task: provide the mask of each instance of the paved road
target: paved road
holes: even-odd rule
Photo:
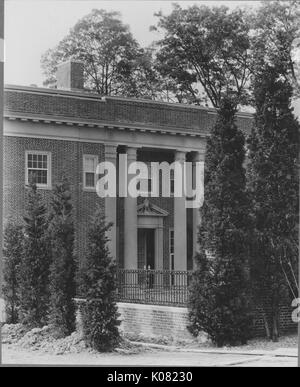
[[[55,355],[43,353],[39,351],[26,351],[23,349],[17,349],[14,347],[3,345],[3,364],[42,364],[79,365],[130,366],[138,365],[163,366],[212,366],[265,367],[297,367],[297,358],[293,357],[258,356],[229,354],[201,353],[197,353],[174,351],[170,352],[164,351],[154,350],[150,352],[145,352],[137,354],[126,355],[115,353],[97,355],[88,353],[80,354],[73,354]]]

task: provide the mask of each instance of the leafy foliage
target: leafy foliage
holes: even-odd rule
[[[119,333],[118,328],[119,322],[115,295],[116,289],[116,263],[111,259],[107,245],[107,238],[106,233],[112,225],[106,224],[101,214],[100,208],[98,208],[91,223],[88,234],[88,244],[86,260],[84,266],[82,282],[83,284],[83,296],[87,300],[82,310],[82,316],[84,336],[86,343],[93,348],[99,351],[108,351],[114,348],[119,342]]]
[[[7,323],[11,324],[15,324],[18,322],[19,318],[18,314],[20,305],[20,291],[19,284],[20,278],[19,274],[20,266],[23,250],[23,237],[22,226],[9,221],[6,225],[4,233],[4,249],[3,253],[4,257],[4,279],[3,292],[5,301],[6,309]]]
[[[180,101],[200,104],[206,97],[214,107],[219,107],[224,95],[233,94],[238,98],[241,105],[247,101],[246,85],[249,78],[249,51],[250,45],[249,32],[250,28],[248,15],[244,11],[237,9],[230,12],[228,8],[224,6],[220,7],[194,6],[184,9],[175,4],[172,13],[167,16],[156,14],[159,18],[158,26],[152,28],[164,31],[164,38],[157,43],[159,50],[157,54],[157,60],[156,65],[163,77],[173,81],[173,91]]]
[[[235,102],[226,96],[223,101],[219,110],[217,120],[207,144],[205,171],[205,201],[201,209],[202,221],[199,231],[199,244],[201,248],[199,253],[196,257],[197,267],[194,273],[189,304],[190,331],[196,336],[201,330],[207,332],[213,341],[219,346],[227,344],[232,345],[240,343],[245,344],[251,333],[251,308],[249,286],[249,275],[247,271],[247,263],[248,253],[247,234],[249,205],[245,189],[245,172],[243,167],[244,157],[244,136],[235,124]]]
[[[70,187],[68,182],[65,178],[62,183],[57,184],[53,192],[51,204],[50,219],[48,231],[48,235],[51,245],[52,262],[50,272],[50,306],[49,321],[57,336],[62,337],[70,335],[75,329],[75,307],[74,303],[75,291],[75,265],[73,253],[74,245],[74,228]]]
[[[46,76],[45,86],[46,85],[55,83],[55,76],[58,64],[71,58],[81,60],[84,64],[85,87],[102,95],[142,96],[146,96],[150,93],[147,81],[148,74],[151,70],[148,65],[150,58],[148,54],[140,48],[138,44],[133,38],[128,27],[122,23],[117,12],[110,12],[95,9],[91,13],[79,20],[66,37],[53,49],[48,50],[43,56],[41,60],[42,67]]]
[[[47,321],[47,317],[49,302],[49,267],[50,263],[49,248],[45,232],[47,228],[47,224],[46,209],[37,190],[36,184],[32,182],[27,189],[26,206],[26,213],[24,217],[24,252],[20,266],[20,306],[21,322],[30,327],[39,327],[44,325]]]
[[[252,68],[253,72],[259,74],[259,70],[263,68],[266,63],[274,65],[285,69],[282,74],[294,88],[294,94],[299,96],[300,91],[299,76],[299,58],[297,61],[297,53],[300,49],[300,3],[296,0],[288,1],[264,1],[256,13],[252,18],[252,32],[251,43],[253,59],[253,64]]]

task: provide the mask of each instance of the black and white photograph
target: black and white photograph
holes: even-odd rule
[[[300,367],[298,356],[300,316],[299,273],[299,146],[300,114],[300,0],[217,1],[118,0],[0,0],[0,367],[25,366],[101,367],[100,383],[133,384],[198,382],[198,367]]]

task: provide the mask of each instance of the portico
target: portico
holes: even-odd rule
[[[188,251],[195,253],[197,248],[196,233],[193,234],[193,246],[187,247],[190,240],[187,235],[187,222],[193,223],[193,228],[198,227],[199,217],[199,208],[193,209],[192,214],[192,219],[188,219],[184,187],[182,187],[182,195],[178,197],[172,191],[170,197],[161,196],[163,174],[160,177],[159,184],[160,196],[156,197],[151,197],[151,187],[146,197],[132,197],[129,192],[125,196],[123,190],[128,188],[128,184],[136,174],[129,173],[131,163],[138,161],[142,161],[148,164],[154,160],[161,164],[165,160],[170,163],[174,161],[179,162],[184,172],[184,164],[187,159],[197,162],[205,156],[195,152],[185,152],[169,149],[160,151],[142,147],[117,146],[110,144],[105,146],[106,159],[117,165],[117,176],[122,175],[125,182],[122,190],[117,190],[118,198],[105,198],[106,218],[114,224],[108,235],[110,240],[109,245],[112,255],[123,250],[123,268],[129,270],[149,268],[157,270],[169,270],[186,271],[188,266],[188,260],[192,260],[192,256],[188,255]],[[123,214],[118,229],[115,225],[117,221],[117,204],[119,200],[123,200]],[[126,163],[117,163],[121,156],[126,152]],[[171,180],[170,184],[174,191],[174,185]]]

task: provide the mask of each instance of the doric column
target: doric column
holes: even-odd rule
[[[117,213],[117,197],[105,197],[105,216],[107,222],[112,222],[112,228],[108,231],[107,235],[109,239],[108,246],[111,254],[114,259],[117,259],[117,235],[116,231]],[[117,170],[117,145],[105,144],[105,161],[112,163]]]
[[[132,197],[127,193],[127,197],[124,198],[124,265],[125,269],[138,269],[137,248],[137,198]],[[129,147],[127,149],[127,158],[128,168],[133,161],[134,163],[137,159],[137,148]],[[128,174],[128,184],[131,179],[134,175]]]
[[[198,251],[199,253],[198,234],[198,230],[201,223],[201,221],[200,208],[194,208],[193,211],[193,259],[197,253]],[[204,175],[204,153],[196,152],[195,153],[193,159],[193,183],[194,189],[196,186],[196,163],[198,162],[202,163],[202,167],[201,169]],[[203,184],[204,184],[203,178],[204,176],[201,176],[202,185]]]
[[[185,204],[185,200],[183,182],[182,178],[182,193],[181,197],[174,197],[174,266],[175,270],[183,271],[187,270],[187,210]],[[175,156],[175,161],[181,164],[182,168],[182,176],[184,176],[184,164],[186,156],[185,152],[176,151]]]

